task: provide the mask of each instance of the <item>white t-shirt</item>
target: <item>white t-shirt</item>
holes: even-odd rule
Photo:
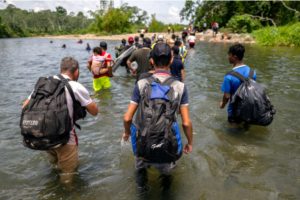
[[[85,107],[94,101],[91,100],[88,90],[81,84],[75,81],[69,81],[69,85],[70,85],[72,89],[76,100],[80,102],[81,106]],[[65,86],[66,97],[68,110],[69,110],[69,114],[72,122],[73,122],[73,101],[71,97],[69,92]],[[68,144],[76,145],[77,143],[77,137],[75,131],[74,124],[73,127],[71,131],[70,132],[70,138],[68,142]],[[72,80],[70,78],[70,77],[64,74],[61,74],[64,78]],[[59,79],[59,77],[55,76],[54,77],[54,78]],[[27,98],[30,99],[31,95]]]
[[[193,43],[195,43],[196,37],[194,35],[190,35],[188,38],[188,42]]]

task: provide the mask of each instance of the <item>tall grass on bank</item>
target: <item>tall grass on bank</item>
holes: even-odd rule
[[[300,22],[297,23],[279,27],[269,27],[257,30],[253,32],[253,35],[258,43],[265,46],[296,46],[300,47]]]

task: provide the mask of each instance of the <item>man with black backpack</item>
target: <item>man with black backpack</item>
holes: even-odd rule
[[[154,63],[155,71],[151,77],[145,78],[138,81],[134,89],[130,104],[124,118],[124,126],[125,130],[122,139],[127,141],[130,135],[134,154],[136,158],[136,162],[137,184],[142,193],[147,189],[147,168],[152,166],[159,170],[161,174],[163,189],[168,189],[170,185],[170,172],[175,166],[175,161],[181,157],[182,153],[191,153],[193,140],[192,131],[192,124],[189,117],[188,95],[186,86],[181,82],[172,78],[169,67],[172,62],[172,52],[170,46],[164,43],[157,43],[151,53],[151,62]],[[180,111],[182,122],[182,126],[188,142],[184,147],[181,142],[180,130],[176,120],[178,111]],[[135,120],[131,122],[135,114]]]
[[[243,59],[245,50],[244,46],[240,44],[235,44],[229,48],[228,57],[229,62],[233,65],[233,69],[225,75],[224,80],[222,84],[221,89],[224,93],[222,101],[220,103],[220,107],[222,110],[230,99],[228,107],[228,119],[229,123],[236,124],[243,122],[248,124],[252,124],[266,126],[270,124],[273,120],[273,116],[276,112],[271,103],[262,86],[256,82],[256,75],[255,71],[248,66],[243,63]]]
[[[228,58],[229,62],[233,65],[233,71],[237,72],[246,78],[249,76],[250,72],[250,67],[244,64],[243,61],[244,54],[245,50],[244,46],[241,44],[235,44],[230,47],[228,53]],[[225,75],[224,80],[221,87],[222,92],[224,92],[223,98],[221,102],[220,103],[220,108],[223,109],[227,103],[232,97],[242,82],[236,77],[228,73],[228,74]],[[233,104],[230,102],[228,106],[227,113],[228,111],[228,122],[231,123],[240,123],[241,119],[236,118],[233,111]],[[256,79],[256,73],[253,73],[252,77],[250,78]]]
[[[66,57],[62,59],[60,68],[61,70],[61,74],[49,77],[41,77],[36,84],[34,90],[25,102],[24,101],[20,124],[23,137],[23,142],[26,147],[36,150],[45,150],[48,154],[51,162],[56,165],[61,170],[62,174],[60,175],[61,181],[65,183],[71,181],[74,172],[78,165],[78,141],[74,126],[81,127],[76,124],[76,120],[86,117],[86,111],[95,116],[97,115],[98,111],[96,103],[90,98],[88,90],[84,86],[77,82],[79,75],[79,66],[78,61],[71,57]]]

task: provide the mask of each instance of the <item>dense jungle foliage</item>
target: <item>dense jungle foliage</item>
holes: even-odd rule
[[[205,22],[208,26],[213,22],[218,22],[219,26],[236,33],[252,33],[259,43],[266,45],[292,45],[299,46],[299,34],[300,24],[298,23],[300,18],[300,1],[214,1],[186,0],[184,8],[180,11],[181,18],[191,21],[196,26],[202,28]]]
[[[171,25],[158,21],[153,14],[150,19],[146,11],[142,10],[135,6],[129,6],[128,4],[124,4],[119,8],[111,8],[104,12],[103,10],[89,11],[89,17],[85,16],[83,12],[78,12],[77,14],[73,12],[68,13],[66,9],[60,6],[54,11],[48,10],[43,10],[38,12],[23,10],[16,7],[10,4],[4,9],[0,10],[0,38],[13,37],[23,37],[50,34],[54,35],[67,34],[75,34],[94,33],[100,35],[128,33],[135,33],[141,29],[145,29],[149,26],[150,31],[156,32],[163,31],[167,31],[169,26],[176,31],[182,30],[183,25],[177,24]]]

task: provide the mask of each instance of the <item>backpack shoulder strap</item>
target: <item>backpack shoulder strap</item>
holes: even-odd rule
[[[238,78],[240,81],[244,82],[246,79],[244,76],[237,72],[232,70],[233,71],[231,71],[228,73],[227,74],[231,75]]]
[[[153,82],[156,82],[161,83],[159,79],[155,78],[152,74],[151,76],[146,78],[146,79],[151,86],[152,81]]]
[[[57,75],[62,81],[64,83],[68,90],[73,101],[73,102],[77,100],[76,99],[73,91],[69,83],[69,80],[65,78],[60,74],[58,75]]]
[[[254,70],[250,68],[249,76],[248,77],[249,79],[253,79],[254,74]]]
[[[74,93],[69,83],[69,80],[65,78],[60,74],[56,75],[60,78],[67,88],[72,99],[73,103],[73,107],[75,106],[74,102],[77,101],[75,97]],[[74,117],[75,113],[75,109],[73,109],[73,123],[77,128],[81,129],[80,125],[76,123]]]
[[[167,78],[167,79],[162,82],[157,78],[156,79],[153,75],[147,78],[147,79],[150,84],[153,82],[156,82],[162,85],[170,85],[176,80],[171,76]]]
[[[168,77],[162,84],[165,85],[171,86],[171,85],[175,80],[173,76]]]

